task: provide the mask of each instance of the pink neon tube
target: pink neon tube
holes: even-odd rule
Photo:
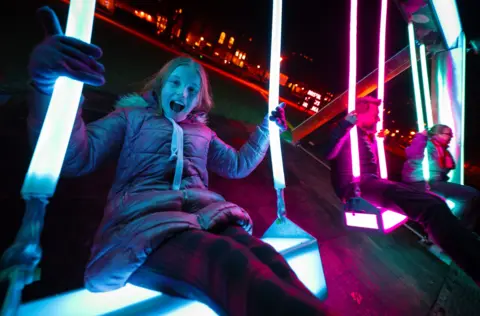
[[[381,131],[383,130],[384,114],[384,92],[385,70],[385,57],[386,35],[387,10],[388,4],[388,0],[382,0],[381,14],[379,44],[379,56],[378,75],[378,79],[377,98],[381,100],[381,103],[379,109],[380,116],[380,120],[377,124],[377,132]],[[388,176],[385,153],[384,144],[384,137],[376,137],[377,144],[377,148],[380,170],[380,174],[381,178],[386,179]]]
[[[356,81],[357,59],[357,14],[358,0],[351,0],[350,17],[350,36],[349,43],[350,47],[349,66],[349,76],[348,99],[348,111],[349,113],[355,110],[356,94]],[[359,153],[358,142],[358,134],[357,127],[355,126],[351,129],[350,133],[352,164],[353,181],[357,181],[360,175]]]

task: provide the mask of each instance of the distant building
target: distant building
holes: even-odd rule
[[[315,113],[316,113],[322,108],[332,101],[333,97],[333,93],[327,92],[319,93],[311,90],[307,90],[304,95],[304,99],[301,103],[301,106],[310,112]]]
[[[253,35],[238,31],[238,23],[231,20],[232,16],[222,14],[222,6],[218,6],[220,0],[205,5],[195,0],[171,1],[113,0],[97,0],[99,6],[112,12],[116,10],[128,12],[154,28],[156,34],[165,38],[178,41],[193,55],[197,55],[225,65],[242,77],[262,82],[266,84],[269,80],[269,50],[265,48],[270,45],[265,40],[255,39]],[[302,108],[311,113],[316,112],[332,100],[333,94],[314,86],[318,74],[314,73],[313,58],[306,54],[298,52],[282,55],[280,67],[280,78],[281,94],[295,99]]]

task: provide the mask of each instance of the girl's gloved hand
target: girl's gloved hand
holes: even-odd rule
[[[42,7],[37,11],[37,15],[41,23],[46,35],[44,41],[35,47],[30,57],[28,68],[32,82],[36,89],[45,94],[52,94],[55,81],[59,76],[64,76],[95,86],[103,85],[105,81],[104,74],[105,70],[103,65],[96,60],[102,56],[102,51],[98,46],[86,43],[80,40],[70,37],[64,36],[57,17],[55,13],[48,7]]]
[[[275,122],[279,128],[281,132],[287,131],[288,127],[285,114],[285,103],[282,102],[277,106],[275,110],[265,116],[262,126],[268,129],[268,122],[269,120]]]

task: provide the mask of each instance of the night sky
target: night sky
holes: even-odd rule
[[[350,0],[322,1],[300,0],[283,0],[283,42],[282,47],[284,51],[296,51],[306,53],[314,58],[314,66],[318,73],[318,80],[324,83],[331,90],[338,93],[344,91],[347,86],[348,62],[348,29]],[[212,7],[217,8],[213,14],[218,19],[222,17],[235,24],[240,28],[252,33],[258,44],[264,46],[267,54],[268,50],[271,22],[271,0],[242,0],[234,4],[218,0],[207,0],[202,3],[211,3]],[[379,15],[380,11],[380,1],[364,0],[359,2],[359,36],[358,53],[359,63],[358,76],[362,77],[374,69],[377,64]],[[408,44],[406,23],[403,19],[394,1],[389,1],[387,36],[387,58],[393,55]],[[464,29],[468,39],[480,37],[480,29],[475,12],[480,13],[480,2],[472,0],[457,0]],[[472,65],[478,66],[478,62],[472,61],[479,58],[469,58],[468,62]]]
[[[348,30],[350,1],[346,0],[323,1],[301,0],[283,0],[283,28],[282,49],[286,52],[301,52],[314,58],[313,68],[317,85],[335,93],[340,93],[346,90],[348,83]],[[253,33],[258,46],[264,44],[265,56],[269,54],[271,18],[271,0],[245,0],[231,4],[215,5],[216,0],[206,0],[218,8],[214,16],[221,16],[245,30]],[[364,0],[359,2],[358,57],[358,79],[362,78],[377,67],[379,17],[380,9],[380,1]],[[480,80],[480,55],[469,53],[467,59],[466,104],[466,153],[468,158],[480,161],[480,154],[474,141],[480,137],[480,129],[475,126],[476,120],[480,115],[480,97],[478,87]],[[386,101],[391,111],[391,115],[386,121],[388,127],[404,129],[415,128],[414,106],[408,103],[413,94],[410,71],[407,71],[386,85]],[[387,24],[387,42],[386,55],[387,59],[393,55],[408,44],[407,25],[394,1],[390,1]],[[480,37],[480,24],[478,20],[480,12],[480,1],[472,0],[457,0],[462,25],[468,40]]]
[[[338,93],[344,91],[347,85],[348,63],[348,42],[349,0],[326,1],[284,0],[283,5],[283,28],[282,49],[285,53],[292,52],[304,53],[314,58],[313,66],[318,75],[316,80],[330,91]],[[211,15],[211,19],[222,20],[253,35],[254,41],[265,51],[265,55],[269,54],[271,20],[271,7],[272,1],[262,0],[246,0],[233,4],[218,0],[208,0],[203,2],[208,9],[205,14]],[[378,36],[380,1],[374,1],[368,0],[368,4],[373,6],[359,6],[359,38],[358,53],[359,61],[358,76],[363,77],[377,66]],[[391,1],[389,12],[387,52],[388,57],[407,45],[406,25],[395,4]]]
[[[312,71],[307,77],[314,81],[313,85],[337,94],[346,90],[348,79],[348,54],[349,0],[316,1],[312,0],[283,0],[283,27],[282,48],[284,55],[293,52],[306,54],[313,58]],[[171,4],[185,8],[191,8],[196,17],[203,17],[213,23],[243,31],[253,37],[254,46],[263,53],[267,62],[269,57],[272,0],[248,0],[236,1],[214,0],[160,0],[160,4]],[[359,0],[358,79],[362,78],[377,67],[380,0]],[[407,103],[412,96],[411,71],[407,71],[386,85],[386,103],[391,111],[391,118],[387,119],[387,124],[394,124],[396,128],[413,128],[415,120],[413,106]],[[467,60],[467,116],[466,128],[467,156],[474,157],[480,161],[480,154],[476,155],[474,140],[480,138],[480,129],[475,128],[475,117],[479,117],[480,94],[477,87],[480,80],[480,56],[469,53]],[[408,44],[406,24],[393,0],[389,4],[389,10],[387,32],[387,59],[393,55]],[[480,0],[457,0],[463,26],[468,39],[480,38],[480,25],[477,20],[480,12]],[[131,0],[146,2],[156,2],[159,0]]]

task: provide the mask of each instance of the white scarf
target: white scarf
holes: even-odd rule
[[[180,188],[182,178],[183,168],[183,130],[173,119],[166,117],[172,123],[173,127],[172,137],[171,142],[171,153],[170,160],[177,159],[175,169],[174,180],[173,178],[172,189],[175,190],[179,190]]]

